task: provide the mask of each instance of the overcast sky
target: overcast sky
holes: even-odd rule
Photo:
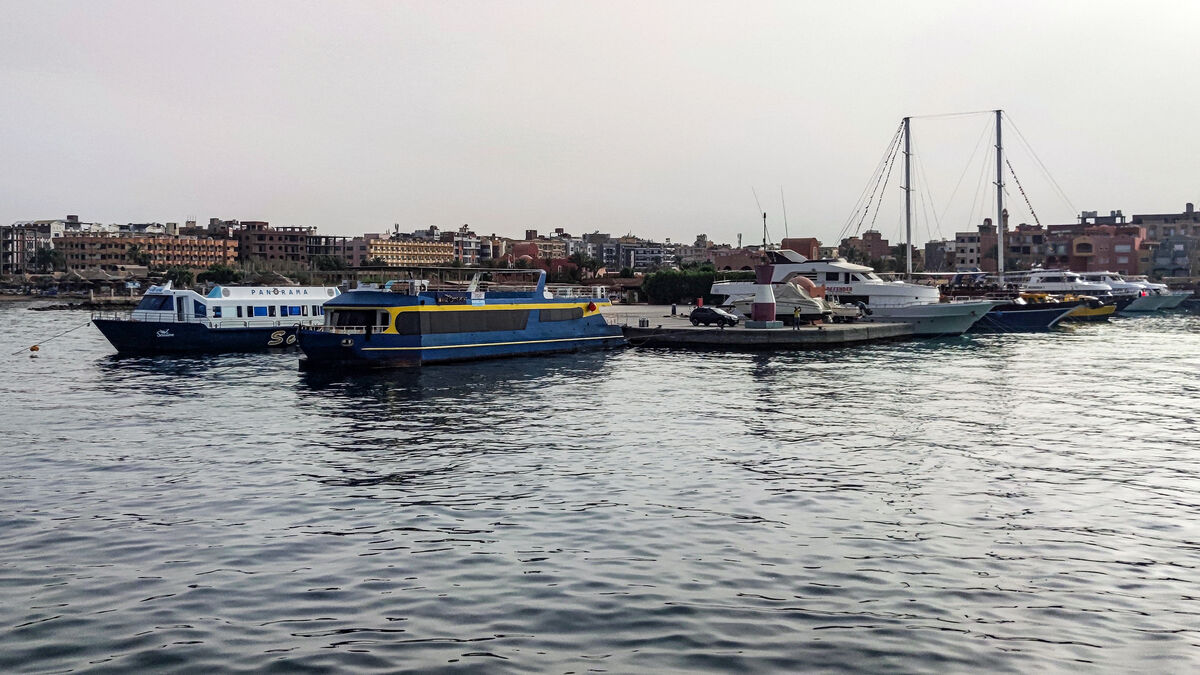
[[[822,2],[503,2],[89,1],[0,0],[0,222],[79,215],[85,221],[136,222],[221,218],[316,226],[335,235],[467,224],[481,234],[521,235],[525,229],[623,233],[691,242],[698,232],[718,241],[762,240],[755,190],[775,241],[785,233],[780,191],[786,201],[788,234],[833,242],[851,220],[856,204],[903,116],[1004,108],[1015,128],[1005,127],[1005,147],[1042,223],[1073,222],[1078,210],[1175,213],[1200,195],[1200,1]],[[925,174],[914,240],[969,228],[995,205],[985,160],[992,120],[983,116],[914,121],[915,155]],[[893,240],[902,232],[897,170],[874,226]],[[1013,221],[1033,221],[1011,183]],[[1063,191],[1061,197],[1019,140],[1017,129]]]

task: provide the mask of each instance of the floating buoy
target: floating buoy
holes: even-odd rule
[[[38,352],[41,348],[37,345],[33,345],[28,349],[32,352]]]

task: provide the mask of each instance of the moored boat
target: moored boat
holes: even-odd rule
[[[823,286],[827,296],[836,296],[842,303],[863,304],[865,321],[882,322],[902,322],[912,324],[916,335],[927,336],[962,334],[1000,301],[941,302],[941,294],[936,287],[897,281],[885,281],[877,275],[871,267],[850,263],[843,259],[810,260],[796,252],[784,249],[767,251],[768,260],[772,266],[771,284],[777,287],[797,277],[804,277],[818,286]],[[755,291],[753,281],[718,281],[711,286],[711,294],[735,298],[753,296]]]
[[[134,310],[123,312],[95,312],[91,321],[122,355],[142,355],[255,351],[295,345],[300,326],[323,323],[323,303],[339,294],[340,290],[334,287],[295,287],[291,286],[251,287],[216,286],[205,296],[188,289],[176,289],[169,283],[150,287]]]
[[[479,290],[479,276],[467,290],[431,290],[426,280],[390,282],[382,288],[362,288],[349,291],[326,304],[325,324],[301,329],[298,343],[304,354],[300,366],[305,369],[350,367],[371,368],[418,366],[434,363],[531,355],[617,347],[626,344],[621,329],[606,322],[599,309],[610,304],[606,297],[562,296],[546,291],[544,271],[489,270],[493,275],[537,273],[537,282],[532,288]]]

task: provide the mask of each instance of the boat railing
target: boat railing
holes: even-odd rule
[[[261,318],[252,320],[231,318],[197,317],[181,319],[176,315],[163,312],[161,317],[157,317],[151,320],[155,323],[190,324],[202,325],[212,329],[229,328],[269,328],[273,327],[290,328],[299,325],[307,328],[312,327],[322,327],[319,325],[311,326],[304,321],[297,321],[305,317],[281,317]],[[95,310],[90,313],[90,319],[110,320],[132,322],[140,321],[132,317],[134,310]]]
[[[369,327],[365,326],[341,326],[323,325],[306,326],[305,330],[335,334],[344,334],[348,335],[359,334],[365,334],[369,328],[374,333],[383,333],[391,328],[387,325],[381,325]]]

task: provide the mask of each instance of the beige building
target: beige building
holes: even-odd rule
[[[55,248],[61,250],[66,257],[68,267],[73,269],[117,265],[140,264],[132,258],[139,251],[148,255],[148,265],[152,267],[180,266],[196,269],[206,268],[214,264],[233,264],[237,259],[238,241],[231,239],[216,239],[187,236],[179,237],[164,235],[135,235],[115,233],[68,233],[54,240]]]
[[[367,249],[366,261],[381,257],[390,266],[439,265],[450,264],[455,258],[455,246],[453,242],[395,238],[386,239],[366,239]]]

